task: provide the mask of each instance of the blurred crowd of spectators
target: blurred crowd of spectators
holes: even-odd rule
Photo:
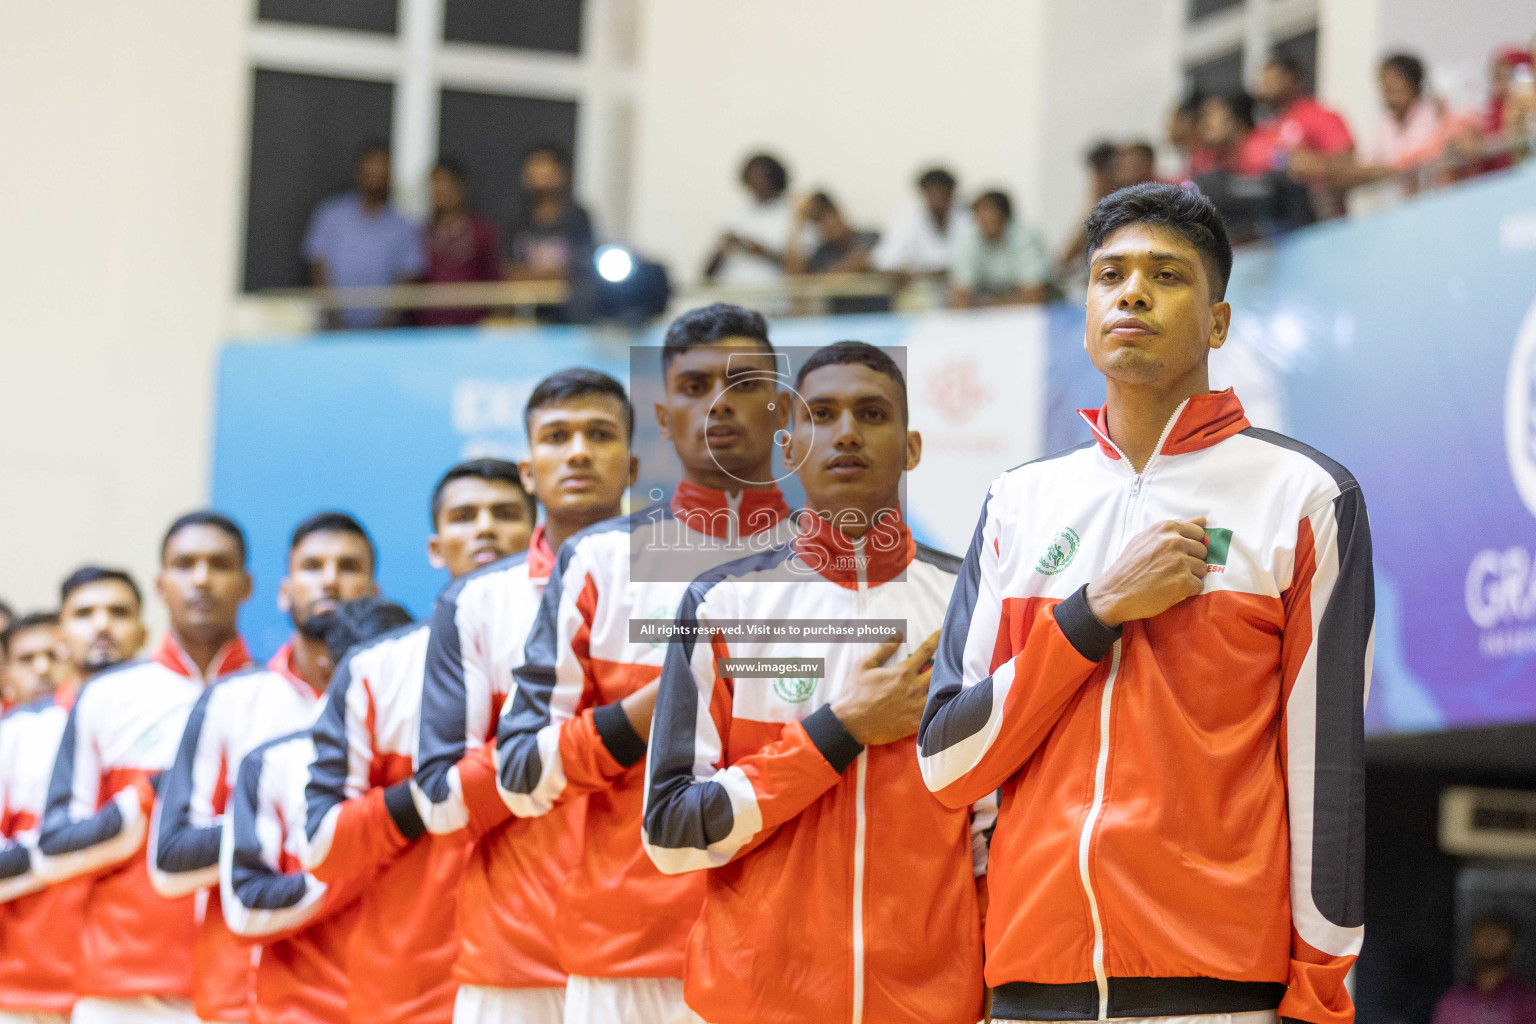
[[[1350,210],[1362,212],[1430,188],[1507,166],[1536,152],[1536,83],[1533,79],[1534,38],[1528,47],[1504,46],[1492,59],[1485,107],[1456,111],[1431,91],[1424,61],[1404,52],[1382,60],[1377,74],[1384,114],[1373,134],[1360,141],[1342,116],[1307,93],[1303,67],[1280,53],[1268,60],[1250,92],[1189,96],[1168,117],[1166,141],[1178,165],[1159,169],[1157,148],[1149,141],[1100,142],[1087,153],[1090,187],[1085,209],[1116,188],[1153,180],[1191,183],[1214,199],[1236,243],[1256,242]],[[702,267],[705,282],[728,287],[772,285],[785,275],[886,274],[894,291],[925,280],[951,305],[961,307],[1047,301],[1081,282],[1085,239],[1081,230],[1054,254],[1009,192],[993,188],[966,197],[953,169],[935,165],[919,173],[909,205],[880,230],[852,223],[829,191],[795,192],[784,160],[764,151],[750,156],[741,167],[742,205],[725,219]],[[590,217],[572,198],[570,155],[551,145],[529,152],[522,167],[520,213],[505,231],[467,205],[463,170],[445,160],[431,174],[432,214],[423,231],[390,206],[389,150],[380,145],[367,147],[356,161],[356,191],[327,200],[314,211],[303,249],[316,285],[379,286],[408,282],[557,281],[569,284],[572,299],[562,306],[540,307],[540,319],[580,319],[598,283],[593,271],[594,231]],[[408,321],[424,325],[467,324],[485,317],[484,308],[417,311]],[[334,327],[389,326],[401,319],[386,310],[352,309],[335,314]]]

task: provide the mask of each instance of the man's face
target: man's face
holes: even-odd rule
[[[522,172],[522,183],[525,190],[537,194],[550,194],[563,192],[566,185],[565,171],[561,163],[548,153],[534,153],[528,157],[524,164]]]
[[[53,625],[40,625],[17,632],[10,640],[5,671],[11,699],[18,703],[27,703],[54,691],[73,675],[73,667],[64,638],[58,627]]]
[[[462,184],[452,172],[442,168],[433,169],[430,176],[431,196],[434,210],[440,212],[456,210],[464,204],[464,194]]]
[[[799,387],[806,406],[796,405],[795,422],[785,454],[786,462],[800,465],[798,476],[804,487],[808,504],[818,511],[834,514],[857,511],[867,525],[877,513],[897,508],[902,472],[917,467],[921,453],[921,435],[905,428],[902,390],[891,377],[861,364],[823,366],[809,373]]]
[[[162,559],[162,567],[156,579],[156,591],[167,606],[173,631],[182,639],[219,640],[234,637],[239,606],[250,594],[252,584],[235,539],[218,527],[206,524],[196,524],[181,528],[167,541]]]
[[[1116,188],[1126,187],[1152,180],[1154,172],[1153,161],[1150,155],[1138,147],[1121,147],[1117,152],[1112,166]]]
[[[613,395],[587,394],[533,410],[528,417],[530,456],[519,465],[522,481],[550,516],[569,521],[609,514],[620,503],[624,490],[634,482],[639,461],[631,455],[623,404]]]
[[[665,400],[656,404],[657,419],[663,437],[672,442],[685,468],[705,473],[723,472],[744,485],[768,486],[771,482],[763,467],[770,466],[775,433],[788,424],[789,393],[780,390],[775,358],[752,338],[727,338],[715,344],[699,346],[677,355],[665,371]]]
[[[998,206],[991,202],[983,202],[974,206],[973,215],[978,232],[988,242],[997,242],[1001,240],[1007,227],[1008,220]]]
[[[390,159],[387,153],[380,151],[366,153],[359,161],[356,170],[356,182],[358,190],[364,197],[374,201],[382,201],[388,199],[390,184]]]
[[[1230,305],[1212,299],[1207,269],[1196,247],[1177,233],[1161,227],[1140,223],[1118,229],[1090,257],[1085,346],[1095,367],[1109,379],[1126,384],[1173,384],[1185,378],[1206,360],[1208,352],[1224,343],[1230,320]]]
[[[948,214],[952,207],[955,192],[952,188],[941,185],[929,185],[921,187],[923,201],[931,215],[937,218]]]
[[[443,490],[436,520],[436,531],[428,546],[429,560],[434,567],[447,569],[454,579],[482,566],[527,549],[535,525],[533,513],[522,491],[505,480],[492,480],[475,477],[462,477],[449,482]]]
[[[1268,63],[1262,69],[1258,86],[1255,95],[1258,100],[1277,112],[1297,98],[1300,92],[1300,84],[1290,71],[1278,64]]]
[[[743,184],[758,202],[766,202],[776,198],[781,193],[764,163],[753,161],[744,169],[742,177]]]
[[[85,584],[72,591],[60,611],[61,623],[75,662],[85,673],[95,673],[136,656],[146,640],[146,631],[141,618],[141,608],[131,589],[123,581],[107,579]]]
[[[1200,145],[1199,117],[1188,110],[1181,107],[1170,112],[1167,128],[1167,135],[1169,143],[1181,152],[1187,152]]]
[[[1218,98],[1211,98],[1202,103],[1199,124],[1199,136],[1204,145],[1216,148],[1225,148],[1235,141],[1241,133],[1242,126],[1224,101]]]
[[[377,594],[372,555],[367,541],[357,534],[343,531],[317,531],[304,537],[289,554],[289,574],[281,583],[278,601],[280,609],[287,612],[300,633],[312,639],[320,639],[321,617],[333,612],[339,603]]]
[[[1383,103],[1393,115],[1400,118],[1405,116],[1417,96],[1412,84],[1401,74],[1389,68],[1384,68],[1379,72],[1378,81]]]
[[[1468,953],[1474,967],[1480,969],[1506,965],[1512,960],[1514,951],[1514,940],[1508,929],[1501,923],[1484,923],[1474,930],[1468,941]]]

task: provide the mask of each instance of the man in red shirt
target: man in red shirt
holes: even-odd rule
[[[1287,169],[1296,180],[1313,187],[1320,217],[1342,213],[1341,196],[1336,192],[1321,192],[1326,171],[1333,160],[1354,152],[1355,143],[1348,126],[1340,114],[1324,106],[1307,92],[1302,67],[1293,58],[1275,53],[1264,66],[1255,92],[1256,98],[1273,113],[1273,118],[1255,130],[1254,137],[1266,144],[1274,167]]]

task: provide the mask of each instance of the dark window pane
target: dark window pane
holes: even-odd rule
[[[300,246],[311,212],[320,200],[352,188],[352,167],[357,151],[366,142],[389,140],[394,86],[389,84],[262,70],[255,72],[246,217],[244,288],[248,290],[309,284]]]
[[[446,90],[441,95],[439,155],[459,162],[465,167],[470,204],[492,218],[504,238],[520,202],[520,170],[523,157],[536,146],[553,143],[571,154],[574,147],[577,104],[572,102]]]
[[[1232,94],[1244,89],[1243,72],[1243,56],[1241,50],[1234,50],[1198,64],[1187,66],[1185,70],[1186,95],[1195,92],[1208,96]]]
[[[1273,54],[1282,55],[1296,61],[1302,69],[1304,91],[1311,95],[1315,90],[1318,37],[1317,29],[1313,29],[1277,43],[1273,48]]]
[[[582,0],[446,0],[444,36],[445,40],[499,46],[528,48],[575,54],[580,51]]]
[[[259,0],[258,19],[265,21],[293,22],[334,28],[359,30],[395,34],[397,27],[397,0]]]
[[[1191,22],[1196,21],[1213,14],[1233,8],[1240,8],[1245,0],[1188,0],[1187,20]]]

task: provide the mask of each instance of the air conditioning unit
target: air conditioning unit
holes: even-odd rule
[[[1442,791],[1440,809],[1440,847],[1448,854],[1469,857],[1536,858],[1536,791],[1510,790],[1464,787],[1449,787]]]

